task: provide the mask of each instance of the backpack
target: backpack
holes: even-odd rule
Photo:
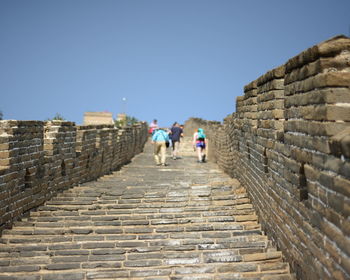
[[[204,133],[203,129],[198,129],[197,136],[197,140],[202,141],[204,141],[206,137],[206,135]]]

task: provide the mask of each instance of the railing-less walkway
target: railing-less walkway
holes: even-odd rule
[[[61,193],[21,221],[16,223],[12,230],[4,230],[0,246],[0,280],[7,279],[39,280],[114,279],[191,280],[200,279],[223,280],[234,279],[259,280],[292,279],[288,264],[283,262],[281,253],[275,249],[261,230],[254,211],[245,191],[236,180],[231,179],[223,173],[212,163],[198,164],[188,140],[184,144],[182,158],[177,160],[168,159],[169,167],[158,167],[154,164],[151,143],[146,144],[145,152],[138,156],[128,165],[111,175],[102,177],[97,181],[84,184]]]

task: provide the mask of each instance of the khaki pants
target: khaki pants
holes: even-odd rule
[[[180,143],[179,141],[176,141],[172,143],[173,145],[173,151],[172,153],[173,157],[176,157],[178,154]]]
[[[166,156],[166,146],[165,142],[155,142],[154,145],[154,157],[157,165],[158,164],[165,164]]]

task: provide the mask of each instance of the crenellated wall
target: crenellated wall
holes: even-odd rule
[[[224,171],[238,179],[246,187],[258,213],[263,228],[281,250],[299,279],[350,279],[350,84],[350,39],[344,36],[337,36],[308,49],[291,59],[285,64],[269,72],[244,87],[244,96],[237,97],[236,112],[226,118],[222,125],[195,119],[186,122],[185,127],[197,128],[204,127],[209,139],[209,155]]]
[[[6,227],[10,227],[12,223],[26,212],[41,205],[59,191],[69,188],[75,185],[96,179],[117,169],[131,160],[133,156],[141,152],[147,139],[147,124],[141,123],[132,126],[118,129],[110,125],[88,126],[75,126],[73,122],[51,121],[47,122],[35,121],[21,121],[8,120],[0,122],[0,232]]]

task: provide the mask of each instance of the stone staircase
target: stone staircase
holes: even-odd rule
[[[255,213],[245,191],[236,180],[230,178],[219,170],[213,163],[198,164],[189,139],[185,139],[181,159],[173,160],[169,157],[167,167],[156,167],[153,160],[151,144],[147,143],[144,153],[135,157],[131,163],[111,175],[105,176],[96,181],[84,184],[63,192],[14,225],[12,229],[3,231],[0,247],[0,280],[20,279],[31,280],[121,279],[188,280],[204,279],[219,280],[239,279],[246,280],[281,280],[294,279],[289,270],[289,265],[282,260],[281,252],[277,251],[262,231]]]

